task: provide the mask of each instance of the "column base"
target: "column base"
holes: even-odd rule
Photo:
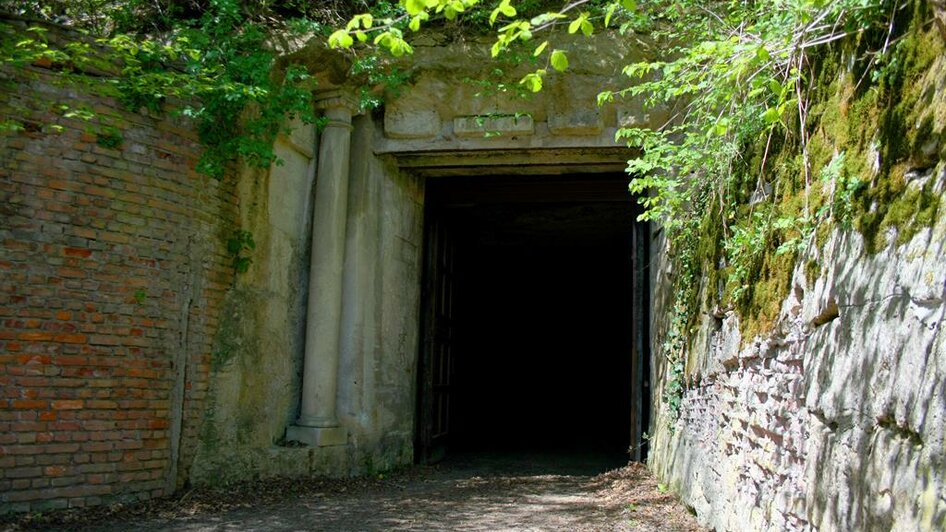
[[[312,427],[306,426],[292,425],[287,428],[286,437],[286,441],[297,441],[312,447],[323,447],[343,445],[347,444],[347,430],[343,427]]]

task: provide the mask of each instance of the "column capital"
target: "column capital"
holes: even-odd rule
[[[356,115],[360,113],[360,107],[358,102],[358,98],[354,97],[349,91],[337,89],[328,91],[320,92],[315,93],[315,105],[316,109],[325,110],[332,110],[336,109],[348,111],[352,115]]]

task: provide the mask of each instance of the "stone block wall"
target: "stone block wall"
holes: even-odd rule
[[[699,350],[701,367],[693,370],[699,377],[688,388],[672,433],[664,426],[656,426],[651,463],[659,475],[672,484],[705,524],[721,530],[941,530],[946,523],[946,472],[944,468],[946,433],[946,345],[942,331],[946,312],[946,216],[902,245],[893,245],[872,257],[866,254],[863,236],[838,231],[826,241],[820,259],[826,265],[818,276],[807,277],[804,266],[796,269],[793,293],[784,301],[779,329],[743,345],[737,316],[730,314],[720,321],[709,317],[700,328],[709,332]],[[943,164],[930,176],[941,198],[946,198],[946,168]]]
[[[102,95],[94,86],[64,85],[54,71],[35,67],[0,72],[0,122],[17,127],[0,132],[0,512],[45,510],[154,497],[173,491],[195,448],[207,385],[211,345],[224,293],[233,281],[232,259],[226,254],[225,241],[237,226],[234,187],[197,174],[194,169],[200,150],[193,131],[176,118],[129,113],[114,98]],[[63,116],[59,105],[92,110],[96,117],[88,121]]]
[[[833,225],[798,257],[773,327],[754,337],[742,337],[739,313],[704,307],[696,325],[687,363],[687,382],[678,419],[670,419],[659,395],[666,376],[663,360],[655,360],[655,407],[659,414],[653,428],[650,465],[696,512],[701,522],[717,530],[944,530],[946,526],[946,272],[946,59],[946,32],[939,33],[926,16],[918,16],[905,42],[920,49],[928,61],[907,72],[904,93],[914,99],[897,110],[905,116],[903,130],[883,133],[878,123],[871,149],[859,154],[852,145],[835,147],[865,157],[868,175],[858,176],[867,183],[900,191],[870,208],[898,218],[871,231],[868,224],[846,228]],[[669,304],[670,268],[661,237],[656,238],[655,331],[660,331]],[[876,139],[908,137],[925,126],[929,134],[906,146],[915,151],[900,154]],[[834,107],[862,105],[841,85],[821,94]],[[880,174],[880,160],[896,170]],[[875,103],[879,106],[896,105],[895,97]],[[848,110],[829,109],[843,119]]]
[[[770,344],[760,344],[743,351],[718,350],[713,354],[722,358],[722,367],[709,371],[688,393],[680,416],[681,439],[672,459],[681,470],[681,482],[685,482],[690,502],[703,516],[716,515],[715,526],[727,530],[804,529],[809,525],[804,509],[805,478],[803,474],[809,436],[808,417],[804,409],[804,354],[797,344],[788,349],[780,349]],[[734,323],[730,320],[729,327],[721,328],[714,340],[720,342],[723,335],[738,336],[738,331],[730,328]],[[716,497],[724,489],[727,497]]]

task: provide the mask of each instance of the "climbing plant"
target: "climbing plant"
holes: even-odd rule
[[[601,105],[623,98],[642,98],[649,107],[669,109],[671,118],[657,129],[621,128],[615,138],[641,150],[641,156],[628,162],[629,187],[644,207],[641,219],[659,221],[666,233],[676,268],[674,299],[661,351],[668,364],[663,397],[672,421],[678,414],[684,388],[686,351],[701,302],[698,298],[704,271],[722,269],[712,277],[722,279],[724,288],[717,304],[724,307],[747,307],[747,287],[758,278],[761,263],[770,252],[791,261],[812,242],[816,225],[830,219],[849,225],[851,200],[865,185],[860,179],[842,174],[843,152],[823,169],[813,169],[808,150],[810,100],[815,77],[812,57],[834,42],[883,27],[888,43],[894,14],[901,6],[897,0],[763,0],[748,2],[723,2],[708,0],[570,1],[550,11],[524,18],[512,0],[489,2],[488,23],[496,35],[490,54],[497,58],[515,46],[528,47],[543,63],[517,83],[532,93],[541,91],[549,70],[567,71],[573,58],[555,44],[557,30],[589,37],[609,26],[623,34],[645,32],[662,44],[662,57],[626,65],[623,70],[629,82],[626,87],[602,88],[597,101]],[[480,7],[478,0],[403,0],[403,12],[379,20],[367,14],[358,15],[328,37],[328,45],[338,48],[376,47],[398,57],[411,51],[408,34],[440,19],[452,20]],[[798,152],[799,184],[772,169],[771,153],[786,146]],[[886,50],[886,43],[870,57],[876,62]],[[831,188],[830,198],[814,197]],[[800,197],[788,207],[787,196]]]
[[[0,63],[17,67],[39,64],[52,66],[64,80],[79,83],[94,82],[123,101],[129,109],[157,112],[168,108],[194,120],[205,150],[198,164],[199,171],[220,179],[227,164],[239,157],[255,166],[266,167],[276,161],[271,146],[287,115],[298,117],[308,124],[315,120],[310,106],[311,76],[301,65],[290,64],[281,70],[274,69],[277,52],[269,43],[276,30],[315,29],[319,24],[304,19],[288,20],[276,26],[268,24],[256,11],[263,9],[263,3],[249,4],[235,0],[210,0],[206,3],[90,0],[83,2],[36,1],[23,3],[0,1],[0,9],[68,25],[78,31],[70,41],[60,44],[48,40],[48,27],[36,22],[21,30],[9,24],[0,25]]]
[[[157,110],[170,101],[179,102],[178,111],[195,119],[206,151],[199,168],[218,177],[236,156],[263,167],[273,162],[272,142],[287,113],[312,122],[308,99],[313,73],[291,62],[276,68],[277,41],[319,36],[331,47],[352,52],[356,74],[391,86],[404,82],[405,75],[392,69],[390,59],[412,53],[411,36],[428,26],[450,24],[494,34],[490,54],[499,61],[512,54],[535,66],[515,80],[484,80],[494,89],[541,92],[551,71],[567,72],[580,60],[558,43],[560,33],[592,37],[607,29],[626,35],[643,32],[660,44],[661,57],[623,66],[627,86],[603,87],[597,101],[602,105],[624,98],[642,99],[649,106],[669,110],[669,120],[657,129],[622,128],[616,139],[641,149],[641,157],[628,162],[629,187],[645,207],[641,219],[661,222],[676,267],[674,301],[661,352],[668,363],[664,402],[675,416],[685,385],[685,354],[701,302],[698,297],[704,284],[719,306],[751,312],[749,288],[769,256],[776,253],[789,263],[815,239],[819,225],[831,222],[850,225],[856,201],[868,185],[845,169],[843,152],[814,163],[810,150],[810,115],[817,56],[842,39],[860,39],[878,44],[860,55],[869,63],[890,68],[884,54],[895,47],[890,38],[901,0],[757,0],[741,2],[710,0],[439,0],[276,2],[269,0],[25,0],[0,0],[0,8],[75,27],[90,36],[61,46],[48,42],[40,25],[21,31],[1,27],[0,64],[55,63],[66,76],[100,68],[101,56],[120,68],[106,80],[130,107]],[[364,105],[380,105],[377,94],[364,92]],[[867,83],[891,77],[881,68]]]

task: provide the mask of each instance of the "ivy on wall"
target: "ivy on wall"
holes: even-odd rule
[[[671,119],[658,129],[621,128],[615,138],[641,150],[641,157],[628,162],[631,190],[645,207],[641,219],[657,221],[665,229],[674,266],[673,299],[660,350],[667,364],[662,397],[671,425],[679,413],[687,379],[686,356],[701,311],[737,311],[742,318],[745,339],[772,327],[796,261],[831,225],[847,229],[872,216],[863,199],[874,194],[869,177],[852,169],[842,145],[826,156],[821,139],[811,140],[821,117],[812,115],[822,84],[820,58],[837,54],[849,43],[858,43],[852,58],[860,69],[874,72],[865,86],[882,81],[894,60],[904,21],[925,3],[894,0],[764,0],[752,2],[718,2],[705,0],[569,1],[550,11],[525,16],[511,0],[490,1],[485,8],[478,0],[413,0],[401,2],[404,13],[380,19],[364,12],[330,35],[328,45],[339,48],[374,47],[396,56],[410,53],[409,33],[441,19],[452,20],[469,12],[485,12],[495,35],[492,57],[527,49],[541,64],[518,81],[526,91],[539,92],[550,70],[565,72],[576,59],[556,44],[557,31],[591,37],[608,27],[625,34],[643,33],[661,43],[662,57],[624,66],[627,87],[603,87],[597,99],[600,105],[624,98],[642,99],[650,107],[671,109]]]
[[[96,72],[132,108],[159,110],[168,102],[196,121],[206,149],[199,169],[218,177],[237,156],[262,167],[275,162],[271,144],[288,114],[313,122],[309,100],[313,73],[292,62],[277,67],[274,41],[317,37],[354,55],[353,75],[366,77],[366,86],[394,86],[406,82],[406,75],[391,68],[391,59],[412,53],[411,35],[435,24],[494,34],[491,55],[498,61],[513,56],[535,67],[514,81],[483,79],[484,94],[497,87],[529,93],[541,91],[550,72],[567,72],[583,58],[573,56],[556,36],[568,33],[592,38],[604,30],[647,35],[661,44],[662,57],[623,66],[627,86],[600,88],[599,105],[630,97],[671,111],[671,119],[659,129],[619,129],[617,139],[640,149],[642,156],[629,162],[630,188],[645,206],[641,219],[658,221],[667,233],[670,257],[676,263],[671,313],[660,350],[667,366],[663,398],[671,420],[676,417],[686,385],[686,355],[699,312],[711,307],[741,314],[745,339],[771,328],[796,260],[832,226],[870,231],[935,218],[939,201],[926,192],[909,198],[897,165],[919,140],[904,125],[909,109],[863,118],[862,124],[882,122],[891,126],[879,139],[898,151],[884,154],[881,179],[871,179],[862,162],[875,139],[854,121],[832,116],[823,90],[841,70],[829,60],[845,52],[861,76],[849,83],[854,112],[873,113],[899,95],[911,106],[918,98],[903,87],[910,71],[929,61],[922,49],[939,49],[906,30],[912,20],[920,28],[931,26],[928,2],[917,0],[764,0],[731,3],[708,0],[489,0],[418,0],[341,2],[272,2],[265,0],[161,0],[65,2],[0,0],[0,9],[29,13],[82,30],[89,37],[66,43],[50,43],[42,26],[1,28],[0,61],[17,67],[40,63],[56,66],[66,78]],[[364,90],[363,105],[381,105],[376,92]],[[942,136],[940,129],[922,133]]]
[[[304,123],[314,123],[311,101],[311,75],[300,65],[291,64],[280,70],[274,69],[277,54],[268,43],[275,29],[251,18],[246,6],[237,0],[212,0],[199,9],[184,3],[91,1],[87,3],[60,2],[0,3],[5,10],[64,23],[75,30],[74,38],[65,42],[49,39],[49,26],[27,20],[25,25],[0,24],[0,63],[13,67],[44,66],[58,72],[64,82],[90,84],[120,99],[129,109],[159,112],[167,109],[194,120],[205,150],[198,164],[198,171],[220,179],[229,163],[239,158],[254,166],[267,167],[277,161],[272,150],[274,138],[285,125],[287,116],[300,118]],[[94,114],[86,111],[85,120],[94,120]],[[64,112],[80,113],[64,104]]]

